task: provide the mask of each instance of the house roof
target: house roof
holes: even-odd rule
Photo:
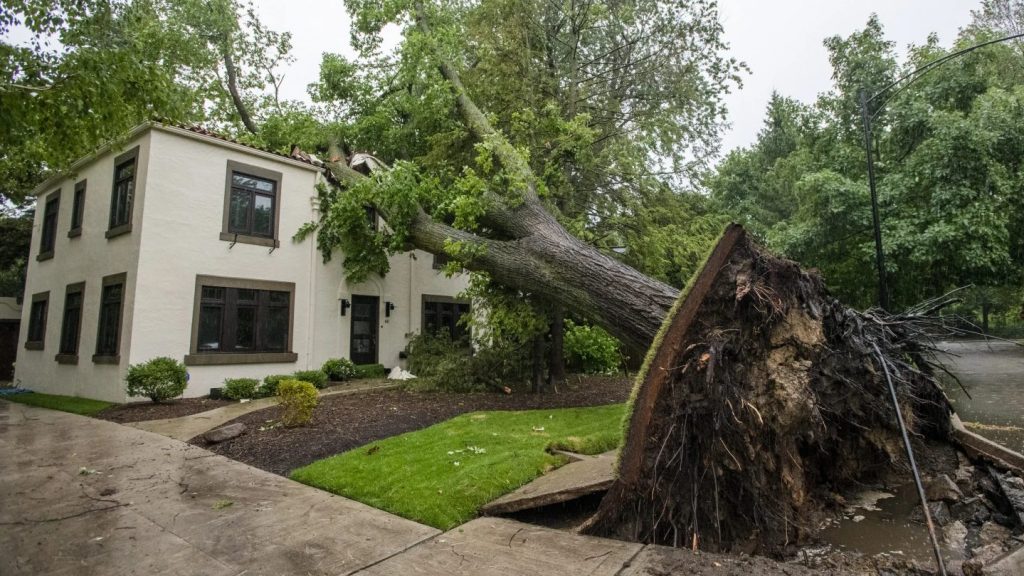
[[[94,151],[71,164],[67,169],[52,175],[34,188],[29,195],[37,196],[48,188],[79,170],[99,157],[113,149],[118,145],[141,135],[152,128],[209,142],[213,144],[243,151],[312,170],[321,171],[324,164],[314,156],[295,148],[290,155],[244,143],[200,126],[161,121],[148,121],[134,127],[121,138],[103,144]]]

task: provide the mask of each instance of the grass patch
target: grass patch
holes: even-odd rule
[[[29,392],[29,393],[6,395],[1,398],[11,401],[28,405],[52,409],[87,416],[91,416],[105,409],[115,405],[114,403],[85,398]]]
[[[293,479],[443,530],[465,522],[474,517],[481,506],[566,462],[566,458],[545,452],[549,446],[566,447],[581,453],[595,454],[616,448],[621,438],[619,423],[623,416],[624,404],[597,407],[509,412],[497,411],[468,413],[425,429],[382,440],[313,463],[290,473]]]

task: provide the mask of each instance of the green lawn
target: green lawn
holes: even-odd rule
[[[620,441],[624,404],[597,407],[510,412],[481,412],[465,414],[425,429],[382,440],[311,464],[292,472],[293,479],[444,530],[464,522],[475,516],[479,507],[566,462],[564,457],[551,455],[544,450],[552,445],[582,453],[594,454],[614,449]]]
[[[73,413],[87,416],[91,416],[115,404],[107,402],[85,398],[37,393],[32,392],[28,393],[16,394],[2,396],[1,398],[14,402]]]

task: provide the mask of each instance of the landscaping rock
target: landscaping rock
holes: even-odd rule
[[[951,523],[953,519],[950,513],[950,507],[944,502],[940,501],[938,502],[929,502],[928,504],[932,519],[936,526],[945,526]],[[910,520],[920,523],[925,523],[924,515],[920,506],[916,506],[910,514]]]
[[[1002,547],[1004,542],[1009,538],[1011,531],[1007,528],[994,522],[985,522],[979,533],[979,545],[984,546],[995,543]]]
[[[966,556],[967,548],[967,543],[968,529],[962,521],[956,520],[943,529],[943,537],[950,551],[954,552],[956,556]]]
[[[963,495],[961,491],[951,478],[947,474],[942,474],[930,481],[926,487],[926,496],[929,501],[936,501],[957,502],[962,499]]]
[[[993,474],[1002,492],[1005,496],[1012,508],[1014,513],[1014,520],[1017,525],[1024,525],[1024,480],[1009,473],[1001,475],[997,474]]]
[[[214,444],[226,441],[239,436],[246,431],[246,426],[242,423],[234,423],[208,432],[203,435],[204,439],[209,443]]]
[[[983,496],[975,496],[957,503],[950,506],[950,510],[953,517],[964,521],[974,525],[980,525],[992,518],[991,510]]]

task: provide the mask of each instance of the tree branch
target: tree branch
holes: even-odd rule
[[[227,77],[227,87],[234,105],[246,129],[254,135],[258,135],[258,129],[253,120],[239,92],[237,84],[237,73],[230,45],[230,38],[228,38],[222,51]]]

